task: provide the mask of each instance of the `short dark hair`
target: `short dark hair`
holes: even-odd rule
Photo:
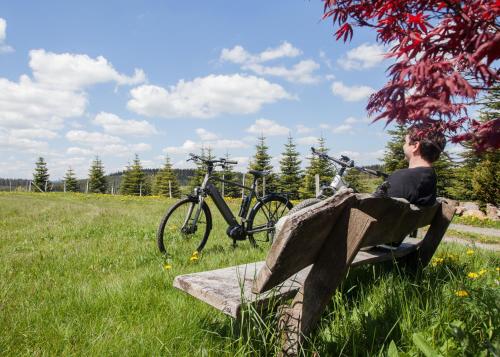
[[[446,145],[446,139],[444,135],[441,131],[429,129],[426,129],[420,126],[414,126],[409,129],[408,133],[410,144],[420,143],[419,150],[421,157],[430,163],[432,163],[438,160],[441,153],[444,149]]]

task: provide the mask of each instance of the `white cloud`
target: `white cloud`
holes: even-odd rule
[[[319,64],[312,60],[303,60],[296,64],[290,69],[283,66],[264,66],[260,64],[249,64],[242,67],[244,69],[248,69],[259,75],[264,75],[280,77],[290,82],[295,83],[311,84],[319,82],[320,78],[313,74],[316,70],[320,68]]]
[[[297,124],[299,125],[296,125],[297,133],[301,134],[305,134],[309,133],[313,131],[313,129],[305,126],[306,125],[301,124]]]
[[[318,126],[322,129],[330,129],[331,127],[330,125],[325,123],[322,123]]]
[[[10,46],[5,44],[7,23],[5,19],[1,18],[0,19],[0,54],[5,53],[13,52],[15,50]]]
[[[338,126],[333,128],[332,131],[335,134],[339,134],[349,132],[351,131],[352,127],[350,124],[342,124]]]
[[[40,83],[52,87],[73,90],[79,90],[98,83],[115,82],[120,85],[132,85],[141,83],[146,80],[145,75],[142,69],[135,69],[134,75],[130,77],[119,73],[113,68],[112,64],[108,62],[106,58],[99,56],[95,59],[83,54],[77,54],[65,53],[59,54],[48,52],[42,49],[30,50],[30,66],[33,71],[34,78]]]
[[[359,119],[358,119],[354,117],[349,117],[344,120],[344,123],[348,124],[365,123],[370,123],[371,121],[371,119],[367,118],[367,117]]]
[[[286,127],[280,125],[272,120],[262,118],[256,120],[255,123],[246,129],[247,132],[260,135],[261,134],[267,136],[271,136],[288,135],[290,130]]]
[[[282,99],[291,99],[290,95],[279,85],[271,83],[261,78],[236,74],[234,75],[212,75],[196,78],[192,81],[181,80],[169,89],[151,85],[143,85],[131,90],[132,99],[126,104],[129,109],[139,114],[166,118],[183,117],[209,118],[223,114],[248,114],[256,112],[265,104],[275,102]]]
[[[351,70],[353,69],[357,70],[366,69],[374,67],[378,64],[384,60],[384,50],[383,46],[375,44],[371,45],[365,43],[347,52],[347,54],[342,58],[338,60],[339,65],[343,68],[347,70]]]
[[[144,73],[140,70],[136,70],[136,74],[131,78],[117,72],[105,58],[101,57],[93,59],[86,55],[71,54],[67,53],[61,54],[51,53],[42,49],[30,51],[30,66],[33,72],[33,79],[26,75],[22,75],[17,83],[0,77],[0,126],[14,128],[33,128],[58,129],[62,127],[64,119],[82,116],[85,111],[87,103],[87,96],[83,89],[88,86],[99,83],[108,82],[115,82],[119,84],[134,84],[144,81]]]
[[[5,127],[20,128],[42,128],[53,129],[61,127],[63,119],[72,117],[81,116],[84,112],[87,101],[85,94],[45,87],[34,81],[24,74],[20,79],[19,84],[0,77],[0,125]]]
[[[66,133],[66,138],[70,141],[79,143],[90,146],[97,145],[101,145],[121,143],[123,141],[121,138],[114,136],[97,132],[89,132],[82,130],[71,130]]]
[[[5,151],[19,151],[23,152],[36,153],[48,150],[48,143],[44,141],[32,140],[32,138],[25,137],[13,135],[9,130],[0,128],[0,150]]]
[[[105,132],[118,135],[123,135],[146,136],[152,135],[158,133],[155,127],[151,124],[145,120],[141,121],[133,120],[125,120],[114,114],[105,112],[101,112],[94,117],[93,123],[102,126]]]
[[[331,61],[323,50],[320,50],[319,55],[320,58],[325,64],[329,69],[333,69],[333,65],[332,65]]]
[[[67,154],[70,155],[78,155],[89,156],[94,154],[92,150],[82,148],[78,147],[69,147],[66,151]]]
[[[332,83],[331,89],[333,94],[336,96],[340,96],[343,100],[351,102],[363,100],[376,91],[368,86],[352,86],[350,87],[343,84],[342,82],[337,81]]]
[[[10,135],[14,137],[21,138],[33,138],[52,139],[56,138],[58,136],[57,133],[51,130],[45,129],[14,129],[10,131]]]
[[[137,143],[139,144],[134,144],[130,145],[130,150],[136,152],[143,152],[150,151],[152,148],[150,144],[144,143]]]
[[[284,42],[276,48],[270,48],[258,54],[252,54],[245,50],[242,46],[238,45],[231,49],[224,49],[221,51],[220,60],[232,62],[241,65],[242,69],[251,71],[259,75],[274,76],[283,78],[290,82],[308,84],[316,83],[321,79],[313,74],[321,66],[313,60],[302,60],[290,68],[283,66],[265,66],[263,63],[273,60],[286,57],[296,57],[302,54],[302,51],[296,48],[288,42]]]
[[[300,145],[313,145],[317,143],[318,142],[318,138],[314,136],[309,136],[305,137],[301,137],[297,139],[297,143]]]
[[[196,131],[197,134],[202,141],[206,141],[215,140],[219,137],[214,133],[210,132],[205,129],[201,128],[197,128]]]
[[[226,48],[221,51],[220,60],[223,61],[227,61],[239,64],[250,63],[261,63],[280,58],[287,57],[295,57],[301,55],[302,51],[296,48],[292,45],[285,41],[279,46],[275,48],[269,48],[262,52],[256,55],[254,55],[245,50],[241,45],[237,45],[231,49],[226,49]]]
[[[195,153],[200,151],[203,147],[207,148],[216,149],[232,149],[245,148],[249,145],[241,140],[223,139],[217,139],[215,140],[206,141],[200,142],[196,142],[192,140],[187,140],[180,146],[170,146],[163,149],[163,152],[167,154],[178,154]]]

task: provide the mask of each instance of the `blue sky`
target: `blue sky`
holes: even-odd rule
[[[37,156],[46,158],[52,179],[61,178],[70,166],[80,178],[86,177],[90,163],[96,154],[100,156],[107,172],[122,170],[137,152],[145,167],[161,167],[166,154],[170,156],[176,168],[189,167],[185,160],[188,152],[199,152],[201,146],[211,147],[219,157],[228,153],[239,162],[237,169],[246,170],[258,135],[265,134],[276,168],[288,134],[292,136],[305,158],[319,136],[323,135],[332,153],[346,153],[362,164],[377,163],[382,154],[387,138],[383,123],[370,124],[365,111],[367,96],[386,82],[385,69],[389,63],[382,58],[383,48],[376,45],[374,33],[357,31],[350,45],[335,41],[331,21],[322,21],[322,1],[312,1],[194,2],[164,1],[88,1],[84,2],[50,1],[0,2],[0,177],[30,178]]]

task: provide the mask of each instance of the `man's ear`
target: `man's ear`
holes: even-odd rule
[[[420,154],[420,149],[421,143],[418,141],[414,143],[413,153],[416,154]]]

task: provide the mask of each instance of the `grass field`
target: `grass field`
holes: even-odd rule
[[[188,256],[168,267],[156,248],[155,231],[162,214],[173,201],[161,198],[51,193],[47,194],[0,193],[0,356],[41,355],[139,355],[195,356],[274,355],[277,351],[275,320],[272,313],[262,320],[250,310],[239,327],[223,314],[173,288],[172,279],[179,274],[218,268],[263,259],[266,248],[251,248],[247,242],[242,242],[234,249],[225,234],[225,224],[214,210],[214,230],[200,259],[191,261]],[[442,244],[431,266],[416,277],[387,265],[354,269],[332,300],[318,328],[308,342],[304,355],[379,355],[398,350],[400,355],[417,355],[427,347],[443,355],[486,355],[499,352],[500,301],[499,278],[500,257],[495,253],[468,251],[465,247]],[[231,204],[236,210],[238,201]]]

